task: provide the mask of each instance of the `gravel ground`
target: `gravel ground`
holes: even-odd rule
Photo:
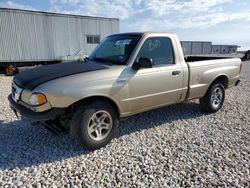
[[[200,112],[197,101],[179,104],[133,116],[122,122],[117,136],[108,146],[92,152],[85,151],[71,140],[68,135],[54,135],[41,126],[32,126],[27,122],[16,119],[10,109],[6,98],[10,90],[11,77],[0,76],[0,187],[81,187],[166,187],[170,186],[175,187],[183,186],[204,187],[223,186],[236,187],[250,187],[250,78],[250,62],[244,63],[241,86],[227,90],[224,108],[215,114],[208,115]]]

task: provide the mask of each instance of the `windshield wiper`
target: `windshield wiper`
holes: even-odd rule
[[[96,58],[91,59],[89,59],[97,62],[101,62],[109,65],[113,65],[111,61],[107,59],[95,57]]]
[[[89,60],[88,56],[87,58],[86,56],[83,61],[86,62]]]

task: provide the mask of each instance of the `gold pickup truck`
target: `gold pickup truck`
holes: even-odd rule
[[[89,56],[82,62],[63,63],[59,64],[44,66],[24,71],[16,75],[13,80],[12,87],[12,94],[8,97],[11,107],[16,113],[38,122],[45,123],[51,128],[56,125],[69,131],[71,135],[87,148],[92,149],[100,148],[110,142],[116,131],[120,119],[142,112],[192,99],[200,99],[200,106],[203,111],[210,113],[216,112],[222,107],[225,97],[225,89],[237,85],[239,81],[242,65],[240,59],[236,58],[209,57],[195,56],[184,57],[182,49],[178,38],[175,34],[163,33],[125,33],[112,35],[105,38]]]

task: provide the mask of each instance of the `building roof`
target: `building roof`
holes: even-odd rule
[[[233,47],[237,47],[238,48],[242,46],[235,45],[231,45],[219,44],[214,44],[211,46],[216,46],[214,47],[218,46],[222,46]]]
[[[0,11],[21,12],[36,14],[43,14],[57,16],[63,16],[80,17],[94,19],[107,19],[118,20],[119,22],[119,18],[102,17],[94,16],[86,16],[82,15],[70,14],[60,13],[52,12],[44,11],[28,10],[21,9],[5,8],[1,8],[0,6]]]
[[[210,41],[180,41],[182,42],[186,42],[189,43],[187,42],[198,43],[213,43]]]

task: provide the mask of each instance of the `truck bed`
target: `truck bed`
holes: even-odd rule
[[[225,78],[225,80],[227,87],[230,87],[234,85],[239,79],[240,62],[241,62],[239,58],[221,57],[200,57],[200,58],[196,56],[198,58],[189,58],[190,62],[186,61],[189,68],[189,95],[188,99],[199,98],[205,95],[205,93],[212,82],[216,78],[221,77],[222,79]],[[196,61],[193,60],[195,59]]]
[[[185,59],[186,62],[190,62],[201,61],[211,60],[224,59],[235,58],[233,57],[218,56],[186,56]]]

